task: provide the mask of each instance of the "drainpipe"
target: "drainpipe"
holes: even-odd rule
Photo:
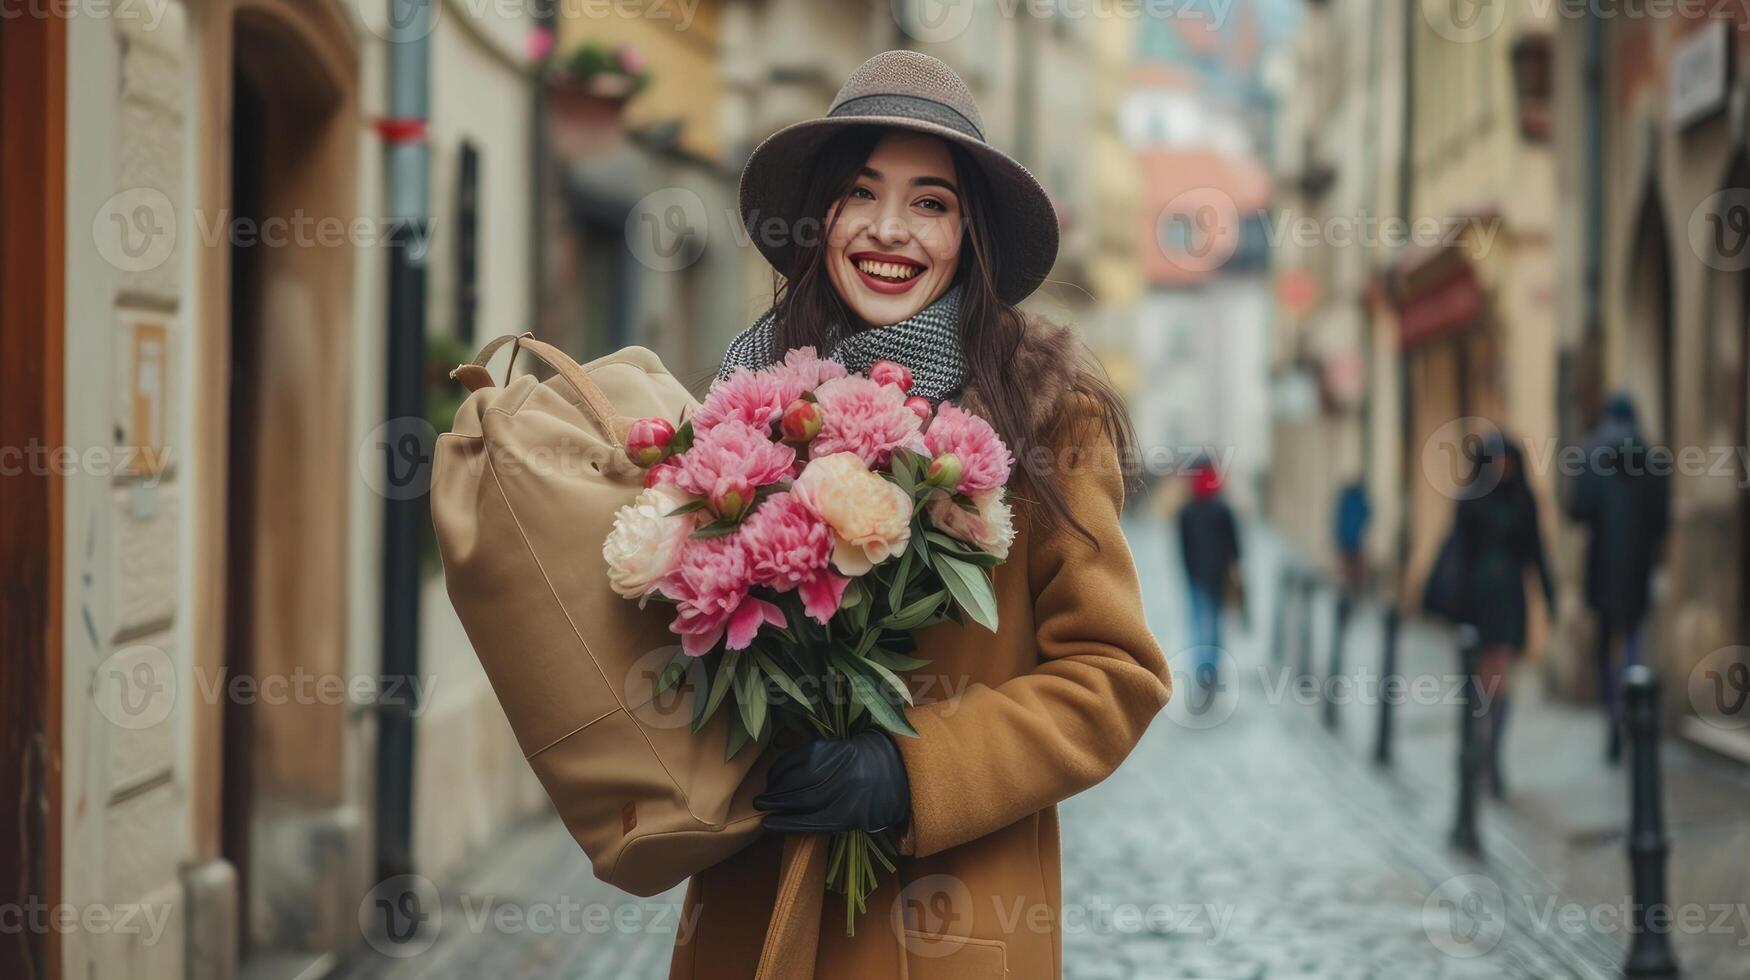
[[[1402,53],[1403,99],[1400,109],[1401,145],[1398,163],[1398,215],[1406,221],[1413,221],[1414,188],[1416,65],[1416,27],[1420,13],[1419,0],[1406,0],[1400,9]],[[1400,575],[1407,571],[1411,555],[1411,506],[1414,488],[1412,475],[1417,464],[1409,451],[1415,415],[1410,400],[1412,394],[1407,352],[1400,347],[1396,363],[1396,384],[1399,414],[1399,441],[1403,450],[1400,462],[1400,500],[1402,504],[1398,517],[1397,564]],[[1394,261],[1394,277],[1398,267]]]
[[[429,94],[429,34],[434,28],[438,0],[390,0],[388,117],[378,126],[386,145],[387,197],[392,230],[388,253],[386,403],[386,465],[383,556],[382,672],[386,691],[412,691],[419,668],[420,533],[426,524],[432,437],[425,420],[425,281],[428,252],[429,153],[426,140]],[[411,850],[415,703],[408,694],[379,700],[378,710],[377,811],[378,880],[414,871]],[[408,445],[411,432],[421,435],[411,453],[396,447]]]
[[[1584,22],[1583,147],[1582,156],[1585,169],[1585,198],[1583,212],[1585,249],[1583,274],[1582,321],[1583,336],[1578,349],[1598,352],[1603,350],[1602,287],[1605,194],[1604,187],[1603,140],[1604,58],[1603,19],[1588,7]],[[1589,420],[1581,417],[1582,407],[1574,391],[1567,400],[1567,411],[1563,413],[1571,426],[1565,442],[1574,443]],[[1598,379],[1576,379],[1583,385],[1594,385]]]

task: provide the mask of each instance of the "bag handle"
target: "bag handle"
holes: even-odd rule
[[[492,386],[493,380],[486,366],[499,349],[509,342],[513,346],[506,372],[507,383],[513,369],[517,353],[525,348],[559,375],[579,395],[584,407],[615,441],[623,444],[630,421],[622,417],[606,394],[571,357],[555,346],[535,338],[531,332],[514,335],[502,335],[487,343],[470,363],[456,367],[449,376],[465,385],[471,392]]]

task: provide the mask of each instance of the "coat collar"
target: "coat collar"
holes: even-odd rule
[[[1028,424],[1031,435],[1039,436],[1059,417],[1062,401],[1076,385],[1083,371],[1082,358],[1084,347],[1075,329],[1029,317],[1021,339],[1005,375],[1015,387],[1028,392]],[[988,417],[988,402],[975,381],[968,381],[958,400],[962,407],[971,412]]]

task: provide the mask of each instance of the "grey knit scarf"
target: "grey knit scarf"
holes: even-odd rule
[[[856,331],[834,339],[821,355],[842,364],[852,372],[866,372],[874,361],[887,359],[910,368],[914,382],[910,393],[938,401],[960,391],[970,374],[962,355],[958,329],[961,286],[955,284],[920,312],[899,323]],[[739,367],[759,369],[781,360],[785,352],[773,350],[775,329],[770,309],[733,339],[724,356],[718,376],[721,380]]]

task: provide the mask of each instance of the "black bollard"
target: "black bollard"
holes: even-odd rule
[[[1387,607],[1385,614],[1380,686],[1379,715],[1374,760],[1377,765],[1390,766],[1392,759],[1392,734],[1393,706],[1391,700],[1393,681],[1398,671],[1398,642],[1400,626],[1400,614],[1395,602]]]
[[[1277,588],[1270,649],[1272,656],[1278,664],[1284,663],[1286,659],[1285,645],[1287,637],[1286,628],[1287,612],[1291,600],[1294,582],[1293,566],[1284,561],[1279,575]]]
[[[1302,596],[1300,606],[1299,637],[1297,653],[1297,680],[1302,684],[1306,684],[1313,675],[1313,633],[1315,592],[1317,584],[1316,575],[1310,570],[1303,574],[1301,585]]]
[[[1337,592],[1333,631],[1324,688],[1323,717],[1324,726],[1329,730],[1335,730],[1338,725],[1338,705],[1335,689],[1336,679],[1343,675],[1343,646],[1347,623],[1351,612],[1352,598],[1347,588],[1339,587]]]
[[[1632,760],[1631,795],[1631,822],[1628,848],[1634,888],[1631,949],[1623,973],[1629,977],[1676,977],[1679,968],[1670,941],[1670,918],[1666,892],[1666,865],[1669,849],[1662,813],[1662,790],[1659,765],[1658,681],[1649,666],[1637,663],[1626,670],[1623,683],[1624,713]],[[1665,925],[1649,929],[1648,910],[1661,909]]]
[[[1477,782],[1482,756],[1478,738],[1479,732],[1477,706],[1483,704],[1480,691],[1481,681],[1478,671],[1480,655],[1475,632],[1470,626],[1460,626],[1460,655],[1465,679],[1461,687],[1460,719],[1457,767],[1457,814],[1450,844],[1467,854],[1476,855],[1482,851],[1477,826]]]

